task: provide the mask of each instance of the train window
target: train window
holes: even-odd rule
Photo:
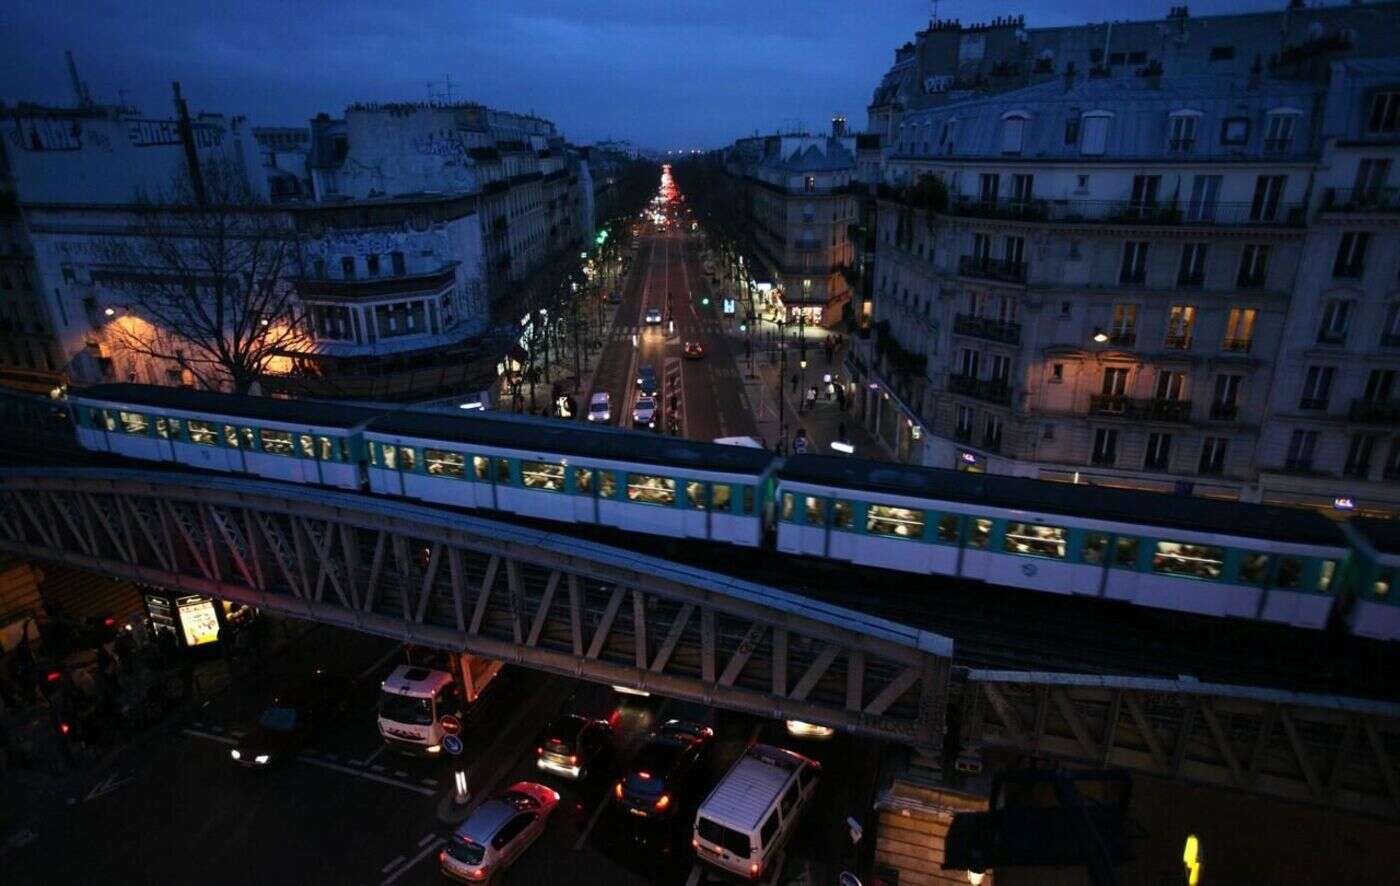
[[[231,448],[240,448],[241,442],[237,428],[232,425],[223,425],[223,437],[226,445]]]
[[[119,413],[122,429],[125,433],[132,434],[147,435],[149,426],[147,417],[142,413],[122,411]]]
[[[1239,570],[1239,576],[1241,583],[1256,584],[1262,585],[1268,577],[1270,559],[1269,555],[1260,553],[1245,553],[1242,558]]]
[[[755,509],[755,491],[753,487],[749,486],[742,487],[742,513],[746,515],[753,514]]]
[[[317,457],[322,460],[326,461],[330,461],[334,460],[334,449],[331,438],[327,436],[316,436],[317,448]]]
[[[825,526],[825,499],[813,496],[805,496],[805,520],[808,525],[819,526]]]
[[[475,456],[473,459],[473,467],[475,475],[478,480],[485,481],[489,481],[489,458],[482,456]]]
[[[1104,560],[1109,538],[1105,533],[1086,533],[1082,551],[1083,562],[1095,565],[1101,565]]]
[[[698,481],[688,481],[686,484],[686,490],[687,506],[692,509],[705,510],[707,506],[706,503],[706,496],[705,483]]]
[[[848,530],[853,527],[853,506],[851,502],[837,499],[832,504],[832,524],[834,528]]]
[[[610,499],[615,497],[617,492],[617,485],[616,474],[612,471],[599,471],[599,496]]]
[[[499,484],[509,484],[511,480],[510,465],[510,460],[507,458],[498,458],[494,459],[496,472],[496,482]]]
[[[1013,522],[1008,523],[1004,543],[1004,550],[1011,553],[1057,558],[1064,558],[1066,550],[1066,531],[1060,527]]]
[[[1328,592],[1334,577],[1337,566],[1337,562],[1332,560],[1321,560],[1318,586],[1318,590],[1324,592]]]
[[[210,423],[197,420],[189,420],[188,424],[190,441],[197,444],[214,446],[218,445],[216,432],[214,426]]]
[[[343,437],[337,438],[338,442],[339,460],[347,463],[351,461],[350,450],[347,439]],[[244,428],[251,436],[251,429]]]
[[[289,432],[277,431],[264,429],[261,433],[264,451],[272,454],[285,455],[294,455],[292,436]],[[383,446],[386,467],[395,468],[395,447],[390,445]]]
[[[460,453],[435,449],[425,449],[424,456],[426,470],[429,475],[463,478],[465,477],[465,457]]]
[[[959,537],[961,518],[957,515],[947,514],[939,518],[937,525],[937,534],[940,541],[952,543],[956,543]]]
[[[298,435],[300,451],[303,457],[313,459],[316,457],[316,452],[313,437],[309,435]]]
[[[924,522],[924,511],[890,506],[872,505],[867,509],[867,531],[878,535],[891,535],[903,538],[922,538]]]
[[[377,466],[381,465],[380,444],[374,441],[369,441],[367,445],[369,456],[369,460],[372,465]]]
[[[1297,588],[1300,582],[1302,569],[1302,561],[1292,557],[1281,557],[1274,583],[1278,588]]]
[[[794,520],[795,502],[795,496],[791,493],[784,493],[782,498],[781,521],[790,522]]]
[[[732,501],[732,490],[730,484],[722,484],[716,483],[711,486],[712,491],[713,507],[715,511],[726,512],[731,509]]]
[[[417,461],[415,448],[407,446],[396,447],[385,445],[385,450],[388,466],[406,472],[413,472]],[[389,455],[396,453],[396,457],[389,459]]]
[[[1206,579],[1218,579],[1223,569],[1224,549],[1212,546],[1172,542],[1158,541],[1153,559],[1153,570],[1160,573],[1174,574]]]
[[[1386,596],[1394,583],[1395,573],[1395,567],[1386,567],[1379,572],[1376,579],[1373,584],[1373,594],[1377,597],[1382,597]]]
[[[985,547],[992,528],[992,520],[983,518],[976,518],[972,522],[968,535],[967,543],[968,547],[981,548]]]
[[[1132,569],[1136,568],[1139,542],[1137,538],[1125,536],[1118,536],[1115,541],[1114,562],[1115,567]]]
[[[243,442],[244,447],[250,449],[256,449],[256,438],[254,429],[250,427],[239,427],[239,434]]]
[[[174,438],[178,439],[180,435],[180,419],[171,419],[158,417],[155,422],[155,427],[157,435],[162,438]]]
[[[575,485],[578,492],[586,494],[591,493],[592,489],[593,470],[589,468],[581,468],[574,468]]]
[[[531,461],[521,461],[521,468],[522,483],[526,488],[539,489],[551,491],[563,491],[564,485],[565,469],[563,465],[551,463]]]
[[[673,479],[653,475],[629,474],[627,476],[627,498],[632,501],[662,505],[674,505],[676,498],[676,485]]]

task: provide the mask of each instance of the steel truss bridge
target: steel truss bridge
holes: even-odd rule
[[[960,668],[949,639],[725,575],[567,536],[383,498],[259,481],[162,471],[55,468],[0,469],[0,550],[182,591],[215,596],[300,618],[779,719],[801,719],[914,746],[925,760],[939,758],[948,711],[956,712],[961,765],[977,766],[982,749],[1008,751],[1132,771],[1387,818],[1400,818],[1400,704],[1179,680]]]

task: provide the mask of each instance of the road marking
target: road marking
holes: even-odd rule
[[[394,775],[401,778],[407,778],[410,774],[406,771],[402,770],[396,770]]]
[[[437,834],[429,832],[417,844],[419,848],[424,846],[438,838]]]
[[[367,766],[373,763],[385,750],[385,746],[381,744],[373,753],[362,761],[361,764]]]
[[[436,792],[430,789],[391,778],[365,772],[305,755],[301,755],[297,758],[303,762],[338,772],[396,787],[425,796],[433,796]]]
[[[381,874],[387,874],[389,870],[400,864],[406,860],[406,856],[400,854],[399,856],[387,863],[381,870]]]
[[[247,734],[243,731],[239,730],[235,730],[230,733],[233,737],[239,739],[243,738]]]
[[[111,793],[125,784],[133,780],[134,776],[129,776],[125,778],[118,778],[117,772],[111,772],[99,783],[93,786],[84,797],[84,802],[94,800]]]
[[[381,765],[376,764],[370,767],[374,772],[385,772],[385,767]]]
[[[424,778],[420,780],[421,785],[422,784],[429,787],[436,787],[438,783],[436,779],[430,778]]]
[[[435,840],[381,882],[381,886],[388,886],[413,867],[424,858],[440,849],[447,841],[442,838],[435,838]]]
[[[225,736],[218,735],[195,729],[187,728],[182,730],[185,734],[229,745],[234,745],[238,743],[235,739]]]
[[[589,835],[608,804],[609,798],[606,792],[604,796],[584,829],[578,838],[573,847],[576,852],[582,850]]]
[[[360,673],[357,679],[362,681],[366,679],[394,656],[402,652],[401,647],[397,646],[390,649],[387,653]]]
[[[695,862],[686,881],[686,886],[697,886],[703,874],[701,866],[699,862]]]

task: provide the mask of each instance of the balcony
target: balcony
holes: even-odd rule
[[[1344,189],[1329,188],[1324,191],[1320,211],[1325,212],[1360,213],[1400,213],[1400,188],[1394,187],[1384,188]]]
[[[960,257],[958,273],[963,276],[1013,283],[1024,283],[1026,279],[1026,263],[980,256],[962,255]]]
[[[435,293],[453,286],[456,278],[456,262],[450,262],[438,270],[429,273],[379,276],[349,279],[302,278],[295,281],[298,293],[303,298],[359,299],[420,293]]]
[[[1209,419],[1219,421],[1232,421],[1237,418],[1239,410],[1238,404],[1234,403],[1214,402],[1210,405],[1209,414]]]
[[[1372,400],[1357,399],[1352,402],[1349,414],[1350,421],[1357,423],[1392,426],[1400,426],[1400,400],[1370,401]]]
[[[1249,353],[1252,346],[1252,338],[1226,338],[1222,344],[1222,350],[1231,353]]]
[[[969,396],[995,404],[1008,405],[1010,401],[1010,386],[1006,381],[997,379],[978,379],[973,377],[955,374],[948,377],[948,392]]]
[[[1190,153],[1194,148],[1196,140],[1193,138],[1174,138],[1169,140],[1169,153]]]
[[[945,212],[954,216],[1015,221],[1082,224],[1111,224],[1137,226],[1229,227],[1234,226],[1296,227],[1304,225],[1307,207],[1301,203],[1281,203],[1269,208],[1274,211],[1267,212],[1250,202],[1237,202],[1205,204],[1148,204],[1127,200],[1014,199],[1010,200],[985,200],[972,196],[953,196]]]
[[[1185,422],[1190,420],[1191,401],[1156,398],[1141,399],[1118,395],[1092,395],[1090,399],[1090,414],[1098,416],[1117,417],[1140,420],[1171,422]]]
[[[1292,142],[1292,138],[1266,138],[1264,142],[1264,149],[1266,153],[1285,153],[1290,150]]]
[[[1169,350],[1190,350],[1192,343],[1192,336],[1188,334],[1167,335],[1164,341],[1164,347]]]
[[[1317,337],[1317,343],[1331,345],[1344,345],[1346,338],[1346,332],[1324,328],[1319,330]]]
[[[1316,397],[1301,397],[1299,403],[1299,409],[1305,411],[1325,411],[1328,406],[1328,399]]]
[[[992,318],[977,317],[963,314],[955,315],[954,334],[974,337],[1014,345],[1019,343],[1021,327],[1018,323],[999,321]]]
[[[1383,333],[1380,338],[1380,347],[1400,347],[1400,333]]]

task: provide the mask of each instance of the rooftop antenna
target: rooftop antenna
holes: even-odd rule
[[[66,50],[65,55],[72,88],[74,93],[77,106],[81,108],[91,107],[93,103],[89,93],[87,84],[80,80],[72,51]]]

